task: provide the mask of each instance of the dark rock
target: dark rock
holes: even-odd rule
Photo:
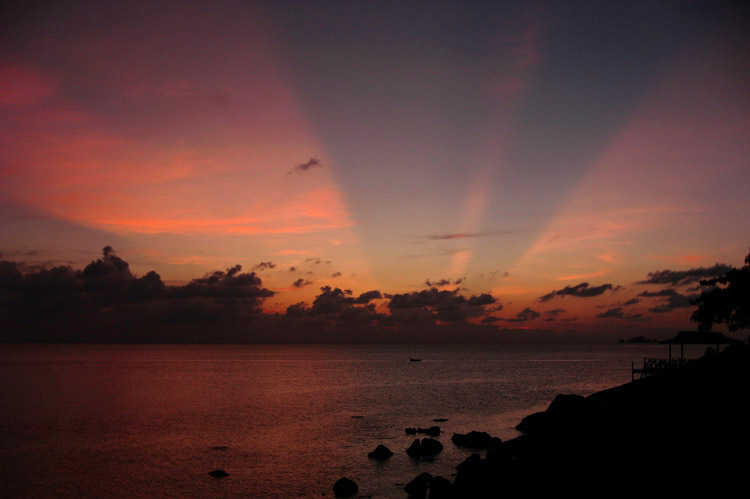
[[[405,430],[405,434],[410,435],[414,435],[417,433],[417,429],[415,428],[406,428]]]
[[[415,439],[406,451],[408,455],[414,458],[418,458],[425,456],[435,455],[443,450],[443,445],[438,441],[430,438],[426,438],[421,440]]]
[[[225,471],[220,469],[217,469],[207,473],[211,476],[215,478],[222,478],[227,476],[229,475]]]
[[[528,433],[538,432],[542,429],[548,426],[549,419],[551,419],[549,414],[545,412],[538,412],[525,416],[515,427],[519,432]]]
[[[498,445],[503,442],[499,438],[493,437],[489,434],[485,432],[471,431],[470,433],[464,434],[454,433],[452,437],[453,443],[461,447],[482,449]]]
[[[497,445],[489,448],[486,453],[485,459],[489,468],[496,470],[507,470],[512,464],[513,458],[507,446],[503,445]]]
[[[585,399],[583,396],[575,394],[558,394],[551,403],[546,412],[553,413],[564,413],[581,410],[585,403]]]
[[[429,479],[429,499],[452,499],[456,497],[456,493],[454,485],[447,479],[440,476],[436,476]]]
[[[429,473],[425,472],[417,476],[404,487],[404,490],[408,493],[410,498],[418,499],[419,498],[425,498],[426,496],[430,480],[433,476]]]
[[[437,418],[432,420],[434,421],[432,422],[446,422],[449,420],[445,418]]]
[[[422,439],[421,444],[420,450],[422,455],[432,455],[440,453],[443,449],[443,445],[438,441],[430,438]]]
[[[368,452],[368,457],[374,459],[384,459],[389,457],[393,455],[393,452],[385,446],[381,444],[377,446],[375,450],[369,453]]]
[[[358,493],[358,486],[353,480],[343,477],[334,484],[333,489],[335,496],[342,497],[352,495]]]
[[[225,445],[221,445],[219,446],[212,446],[211,449],[213,450],[222,451],[230,449],[228,448],[230,447]]]
[[[410,456],[415,458],[419,458],[422,455],[420,441],[419,439],[415,439],[410,446],[406,451],[406,453]]]
[[[558,394],[545,411],[532,414],[525,417],[522,420],[516,427],[517,430],[526,433],[536,433],[553,431],[557,431],[567,426],[584,423],[584,419],[580,415],[585,411],[587,402],[583,396],[577,395]]]
[[[456,467],[458,475],[465,474],[470,474],[468,475],[476,474],[478,470],[483,469],[483,460],[479,454],[474,453],[467,458],[461,463]]]
[[[489,489],[489,483],[491,479],[491,475],[486,461],[482,459],[479,454],[474,453],[456,467],[457,473],[454,486],[466,497],[472,497],[480,495],[480,493]]]

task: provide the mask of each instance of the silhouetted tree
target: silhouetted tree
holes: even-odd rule
[[[699,281],[702,286],[714,286],[709,290],[705,291],[697,298],[691,302],[699,307],[691,315],[691,320],[698,322],[700,330],[710,330],[713,324],[726,323],[730,331],[750,328],[750,252],[745,259],[745,265],[740,268],[734,268],[714,279]]]

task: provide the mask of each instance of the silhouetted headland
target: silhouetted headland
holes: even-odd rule
[[[437,488],[430,497],[488,498],[493,497],[575,497],[596,495],[600,497],[676,497],[689,492],[722,496],[739,487],[744,487],[750,441],[750,427],[747,423],[750,406],[750,344],[729,345],[722,353],[713,352],[677,370],[639,380],[584,397],[577,395],[558,395],[545,411],[527,416],[516,427],[523,435],[505,442],[487,435],[482,442],[489,445],[484,455],[474,454],[458,465],[454,482],[449,488],[441,478],[419,475],[407,492],[412,497],[424,497],[434,480]]]

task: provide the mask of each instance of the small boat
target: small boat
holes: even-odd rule
[[[413,362],[421,362],[421,358],[410,358],[410,361]]]

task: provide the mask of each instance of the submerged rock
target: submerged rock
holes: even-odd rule
[[[432,436],[440,436],[441,431],[439,426],[432,426],[428,428],[417,428],[409,427],[405,429],[405,434],[410,435],[414,435],[418,433],[427,435]]]
[[[432,422],[446,422],[449,420],[445,418],[437,418],[432,420],[434,421]]]
[[[374,459],[384,459],[389,457],[393,455],[393,452],[384,445],[380,444],[372,452],[368,453],[368,457]]]
[[[217,469],[207,473],[211,476],[215,478],[222,478],[227,476],[229,475],[225,471],[220,469]]]
[[[343,477],[334,484],[333,489],[335,496],[339,497],[343,497],[355,494],[358,492],[358,486],[353,480]]]

